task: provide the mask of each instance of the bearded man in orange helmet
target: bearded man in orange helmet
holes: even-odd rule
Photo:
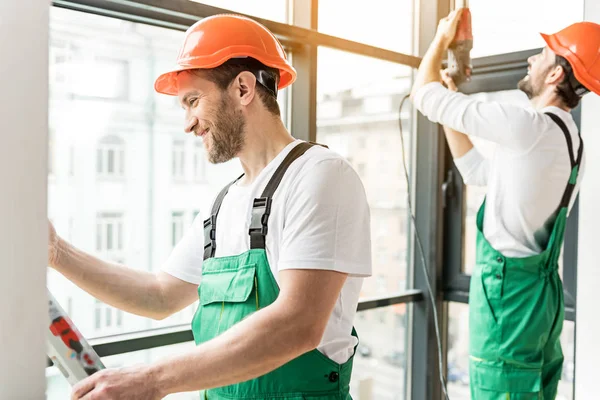
[[[555,399],[561,374],[563,359],[560,338],[564,317],[563,287],[558,272],[558,261],[563,241],[566,218],[577,194],[583,173],[584,157],[583,142],[570,112],[589,91],[600,94],[600,25],[589,22],[574,23],[554,35],[542,35],[547,45],[541,53],[528,59],[528,74],[517,86],[530,98],[531,108],[492,102],[482,102],[460,93],[446,72],[441,77],[439,68],[443,58],[455,36],[461,13],[458,9],[441,21],[434,41],[422,61],[412,92],[412,98],[416,108],[432,121],[444,125],[447,139],[456,164],[466,184],[487,186],[487,194],[477,216],[477,260],[470,285],[470,372],[471,398],[476,400]],[[474,148],[469,135],[497,143],[494,158],[486,159]]]
[[[178,97],[185,112],[185,131],[203,139],[210,163],[221,163],[239,157],[244,173],[220,191],[206,220],[199,217],[175,249],[161,271],[155,274],[107,263],[73,247],[58,236],[49,224],[49,264],[101,301],[137,314],[161,320],[200,299],[192,327],[197,349],[147,366],[101,371],[74,386],[72,399],[159,399],[171,393],[202,390],[202,400],[284,399],[350,400],[349,387],[353,358],[358,340],[353,323],[363,279],[371,274],[370,235],[370,212],[362,182],[345,159],[324,147],[294,139],[281,122],[276,92],[291,84],[297,75],[276,38],[265,27],[250,19],[231,15],[221,15],[203,19],[188,29],[174,69],[158,77],[154,86],[158,92]]]

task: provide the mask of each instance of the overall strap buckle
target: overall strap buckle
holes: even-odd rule
[[[284,175],[291,164],[300,157],[314,145],[310,143],[304,142],[294,147],[288,154],[273,174],[270,180],[267,184],[260,197],[254,199],[250,224],[249,230],[250,240],[250,249],[266,249],[266,237],[268,229],[268,221],[271,210],[272,199]]]
[[[255,249],[259,248],[264,250],[265,246],[265,240],[268,230],[268,221],[271,211],[272,198],[268,197],[254,198],[251,219],[249,230],[250,240],[250,248]]]
[[[212,216],[204,221],[204,260],[214,257],[216,249],[216,215],[210,215]]]

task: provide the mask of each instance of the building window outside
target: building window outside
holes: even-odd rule
[[[122,328],[123,322],[123,311],[114,308],[96,299],[95,302],[95,323],[94,325],[96,330],[101,330],[117,328]]]
[[[124,243],[124,235],[123,231],[124,219],[122,213],[115,213],[105,212],[97,214],[97,221],[96,225],[97,229],[96,240],[96,249],[101,255],[106,257],[115,262],[123,263]]]
[[[114,178],[121,178],[124,176],[125,152],[125,143],[123,139],[113,135],[109,135],[100,139],[97,150],[97,164],[96,171],[99,177]]]
[[[203,142],[196,142],[194,149],[194,179],[197,181],[206,181],[206,154],[204,148]]]
[[[183,180],[185,177],[185,145],[184,141],[178,140],[173,141],[172,156],[172,177],[177,180]]]
[[[179,241],[180,241],[183,236],[184,230],[184,212],[177,211],[179,212],[172,212],[172,245],[174,248]]]

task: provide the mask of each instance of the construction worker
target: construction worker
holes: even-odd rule
[[[363,185],[349,163],[329,149],[293,138],[282,123],[276,98],[278,90],[291,85],[297,75],[276,38],[263,26],[248,18],[231,15],[221,15],[203,19],[188,29],[174,69],[158,77],[154,88],[162,94],[178,96],[185,113],[185,131],[203,139],[210,163],[220,163],[239,157],[244,173],[217,196],[208,219],[197,218],[172,253],[161,271],[156,274],[104,262],[73,247],[57,236],[51,224],[49,256],[51,266],[92,295],[106,303],[134,314],[162,319],[199,300],[199,306],[191,325],[197,347],[192,351],[145,366],[103,370],[73,386],[72,399],[159,399],[171,393],[204,390],[201,399],[350,399],[349,385],[355,349],[358,342],[353,323],[363,279],[371,273],[370,236],[370,212]]]
[[[477,262],[471,278],[470,297],[470,374],[471,398],[479,400],[532,399],[555,399],[563,361],[560,339],[564,316],[563,288],[558,272],[558,263],[568,211],[574,202],[583,173],[583,144],[570,111],[579,104],[581,97],[590,91],[600,94],[600,25],[589,22],[576,23],[553,35],[542,35],[547,45],[541,53],[528,59],[528,73],[517,86],[530,98],[531,108],[493,102],[483,102],[445,88],[441,83],[440,65],[454,37],[461,12],[455,11],[440,21],[435,38],[422,61],[411,94],[415,107],[432,121],[445,126],[448,143],[456,164],[466,184],[487,186],[487,194],[477,216]],[[486,159],[474,148],[468,136],[478,137],[497,143],[493,159]],[[444,81],[452,89],[457,90],[446,72]]]

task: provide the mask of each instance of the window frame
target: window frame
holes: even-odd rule
[[[413,110],[411,129],[413,137],[410,154],[412,195],[416,224],[423,238],[427,271],[422,268],[420,257],[414,257],[414,243],[410,234],[408,248],[412,255],[408,265],[408,286],[413,288],[399,293],[392,293],[379,298],[361,299],[358,306],[358,312],[398,304],[409,304],[407,313],[406,376],[406,398],[439,399],[441,392],[437,374],[437,355],[430,300],[425,300],[426,274],[436,276],[431,285],[436,295],[435,306],[442,318],[442,303],[438,282],[441,277],[442,220],[435,216],[441,214],[440,186],[442,182],[443,153],[442,142],[436,134],[437,127]],[[318,0],[308,2],[293,1],[293,24],[285,24],[250,16],[270,29],[290,52],[290,59],[298,73],[297,80],[288,93],[287,125],[297,138],[316,142],[317,64],[317,48],[321,46],[404,65],[417,68],[421,61],[420,57],[396,52],[336,37],[318,32]],[[52,6],[145,24],[184,31],[199,19],[229,11],[186,0],[53,0]],[[193,340],[188,324],[177,327],[162,328],[110,336],[90,340],[100,356],[114,355]],[[421,55],[433,37],[439,16],[447,15],[450,0],[421,0],[421,6],[415,14],[415,22],[418,27],[413,34]]]

